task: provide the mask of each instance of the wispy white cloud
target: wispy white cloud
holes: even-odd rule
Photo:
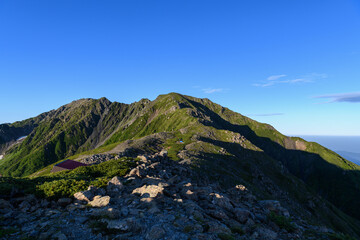
[[[259,114],[249,114],[246,116],[277,116],[284,115],[284,113],[263,113]]]
[[[360,92],[354,92],[352,93],[348,93],[332,94],[316,96],[313,98],[318,98],[331,99],[328,101],[323,103],[345,102],[355,103],[359,103],[360,101]]]
[[[203,91],[203,92],[207,94],[210,94],[218,92],[222,92],[225,90],[222,88],[206,88],[201,90]]]
[[[288,75],[282,74],[280,75],[273,75],[268,77],[267,80],[273,81],[283,77],[286,77]]]
[[[257,83],[253,84],[253,86],[258,87],[266,87],[271,86],[275,84],[274,82],[270,82],[268,83]]]
[[[267,80],[268,81],[262,81],[258,83],[253,84],[253,86],[258,87],[267,87],[272,86],[278,84],[290,84],[309,83],[313,82],[316,80],[320,79],[327,78],[327,75],[325,74],[321,74],[314,73],[306,75],[296,78],[292,78],[281,80],[278,79],[286,77],[288,76],[284,74],[278,75],[273,75],[268,77]]]

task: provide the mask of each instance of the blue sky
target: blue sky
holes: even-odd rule
[[[56,108],[78,98],[99,98],[104,96],[113,101],[129,103],[144,98],[154,99],[159,94],[174,92],[210,99],[233,110],[262,122],[269,123],[283,133],[290,135],[360,135],[360,4],[358,0],[316,1],[302,0],[222,1],[202,0],[192,1],[152,1],[144,0],[114,1],[34,0],[30,1],[4,0],[0,4],[0,123],[22,120]]]

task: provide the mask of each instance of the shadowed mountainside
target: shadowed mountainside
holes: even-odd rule
[[[60,160],[74,155],[89,154],[99,152],[108,152],[127,141],[132,141],[159,133],[167,133],[166,137],[156,144],[168,150],[170,159],[185,161],[208,176],[224,185],[245,182],[260,194],[287,199],[295,199],[301,204],[308,206],[304,211],[315,213],[337,228],[346,229],[350,232],[357,228],[355,223],[336,209],[329,203],[320,201],[315,195],[320,195],[351,216],[360,219],[360,211],[357,206],[357,201],[360,197],[360,167],[346,160],[335,153],[315,143],[307,142],[300,138],[291,138],[283,135],[269,125],[260,123],[207,100],[172,93],[165,95],[161,95],[153,101],[145,99],[132,104],[112,103],[106,99],[84,99],[76,101],[35,118],[8,125],[1,125],[0,129],[13,129],[2,132],[0,146],[6,157],[0,161],[0,173],[6,176],[26,176]],[[23,142],[11,145],[19,135],[28,135]],[[4,138],[11,132],[19,132],[11,137]],[[149,152],[153,146],[145,146]]]

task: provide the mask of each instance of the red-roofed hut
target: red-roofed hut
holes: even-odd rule
[[[66,160],[61,162],[55,165],[51,171],[52,172],[57,172],[65,170],[71,170],[81,166],[86,166],[88,165],[80,162],[79,162],[68,159]]]

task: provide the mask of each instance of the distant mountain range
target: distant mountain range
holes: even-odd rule
[[[175,161],[184,161],[190,164],[193,168],[224,187],[242,183],[248,186],[262,198],[275,198],[282,199],[301,215],[315,218],[328,225],[348,233],[360,235],[360,210],[358,202],[360,198],[360,166],[356,165],[332,151],[314,142],[308,142],[301,138],[285,136],[269,125],[260,123],[212,102],[208,99],[201,99],[174,93],[159,96],[153,101],[146,99],[130,104],[111,102],[107,98],[78,100],[33,118],[18,122],[0,125],[0,154],[5,156],[0,162],[0,173],[4,176],[18,177],[37,176],[46,173],[51,165],[61,160],[69,158],[75,159],[97,153],[117,154],[125,149],[134,154],[152,154],[162,149],[166,149],[170,158]],[[339,209],[352,216],[358,221],[342,213]]]

